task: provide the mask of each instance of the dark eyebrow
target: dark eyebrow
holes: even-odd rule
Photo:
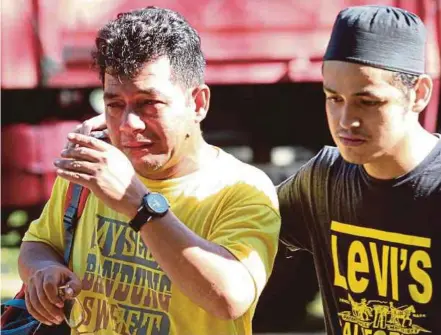
[[[329,88],[324,85],[323,86],[323,90],[326,92],[333,94],[338,94],[337,92]]]
[[[370,91],[359,91],[361,92],[354,93],[353,96],[360,97],[366,97],[377,98],[381,98],[381,97],[375,94]],[[325,86],[323,86],[323,90],[328,93],[333,94],[340,94],[334,90],[329,88]]]
[[[104,99],[110,99],[108,100],[116,98],[119,96],[117,94],[105,92],[103,96]]]
[[[164,94],[160,91],[154,88],[149,88],[145,89],[137,90],[136,93],[137,95],[141,94],[146,95],[153,97],[155,97],[167,99],[169,98],[168,96]],[[104,95],[104,99],[112,99],[117,98],[120,96],[117,94],[109,92],[105,92]]]
[[[142,94],[155,97],[165,98],[165,99],[169,98],[167,95],[158,90],[154,88],[149,88],[145,89],[139,90],[135,93],[138,94]]]
[[[352,95],[359,97],[367,97],[376,98],[380,98],[379,96],[369,91],[360,91],[362,92],[358,92]]]

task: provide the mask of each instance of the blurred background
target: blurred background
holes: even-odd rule
[[[64,145],[66,135],[76,124],[103,111],[102,92],[97,74],[90,69],[90,54],[96,31],[118,13],[150,5],[165,7],[179,11],[199,31],[207,63],[206,80],[212,90],[211,109],[202,127],[208,142],[220,146],[240,159],[262,168],[276,184],[292,174],[324,145],[333,145],[326,123],[321,82],[321,61],[335,17],[340,10],[347,6],[367,4],[385,4],[400,7],[418,14],[426,24],[429,34],[427,49],[427,71],[434,79],[434,93],[430,104],[421,116],[421,123],[430,131],[440,131],[440,76],[441,0],[391,0],[387,1],[337,0],[169,0],[156,1],[135,0],[2,0],[1,5],[1,92],[2,121],[1,140],[1,301],[13,296],[21,285],[17,272],[16,261],[21,238],[30,222],[37,217],[49,196],[55,176],[52,162]],[[255,316],[254,327],[256,333],[323,332],[322,310],[311,255],[305,252],[288,259],[282,249],[277,257],[275,270],[261,299]]]

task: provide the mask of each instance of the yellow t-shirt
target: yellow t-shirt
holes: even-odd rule
[[[139,235],[128,226],[128,218],[106,206],[91,193],[88,198],[84,211],[75,233],[72,260],[73,269],[82,281],[83,289],[79,298],[85,309],[85,318],[78,331],[99,334],[181,334],[197,335],[252,334],[251,325],[256,303],[241,317],[235,320],[221,320],[205,311],[180,292],[155,261]],[[141,179],[150,190],[162,193],[169,200],[173,213],[185,224],[199,236],[225,247],[241,261],[252,252],[257,252],[266,268],[267,280],[271,272],[277,249],[280,221],[276,191],[270,179],[261,171],[240,161],[219,149],[219,156],[199,171],[183,177],[161,181]],[[68,185],[65,180],[56,179],[52,195],[39,219],[31,223],[23,241],[37,241],[49,244],[62,255],[64,250],[63,212],[65,195]]]

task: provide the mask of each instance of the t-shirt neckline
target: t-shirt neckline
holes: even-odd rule
[[[433,161],[437,156],[441,154],[441,134],[433,134],[438,137],[438,142],[431,151],[415,168],[401,176],[391,179],[378,179],[369,175],[365,169],[363,165],[357,165],[362,175],[366,182],[377,185],[391,186],[395,186],[411,179],[418,175],[426,169]]]

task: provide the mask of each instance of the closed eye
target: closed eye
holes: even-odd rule
[[[361,100],[361,103],[366,106],[370,107],[374,106],[378,106],[382,104],[383,102],[384,101],[374,100],[363,100],[365,99]]]
[[[138,107],[149,106],[153,106],[158,104],[162,104],[162,102],[158,100],[149,99],[145,99],[136,103],[137,108]]]
[[[338,96],[328,96],[327,95],[326,100],[333,103],[338,103],[343,102],[343,98],[342,98]]]
[[[111,103],[107,103],[106,106],[110,108],[124,108],[124,104],[119,102],[109,102]]]

